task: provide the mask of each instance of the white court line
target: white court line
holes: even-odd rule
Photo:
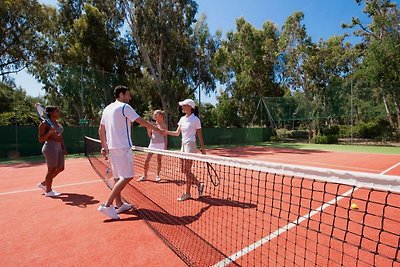
[[[355,192],[359,188],[353,188],[339,196],[333,199],[314,210],[300,217],[294,221],[271,233],[267,236],[250,245],[235,253],[221,261],[213,265],[212,267],[223,267],[230,264],[236,260],[252,251],[273,239],[277,237],[281,234],[285,232],[298,225],[305,220],[310,218],[316,214],[322,211],[328,207],[334,204],[345,197]],[[381,175],[385,174],[400,165],[400,162],[380,173]]]
[[[390,171],[397,167],[398,166],[400,166],[400,162],[392,166],[386,170],[380,173],[381,174],[385,174]]]
[[[103,182],[103,180],[99,179],[100,180],[87,181],[75,183],[67,184],[63,185],[53,186],[53,188],[59,188],[72,186],[79,185],[88,184],[92,183]],[[41,190],[40,188],[34,188],[30,189],[20,190],[6,192],[2,192],[1,191],[0,196],[5,195],[14,194],[18,193],[29,192]]]

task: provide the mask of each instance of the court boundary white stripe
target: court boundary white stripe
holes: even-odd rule
[[[60,188],[72,186],[87,184],[94,183],[103,182],[103,180],[99,179],[100,180],[87,181],[74,183],[61,185],[53,186],[53,188]],[[0,192],[0,196],[5,195],[15,194],[19,193],[36,191],[40,191],[42,189],[38,188],[31,188],[33,189],[18,190],[6,192]]]
[[[311,217],[337,202],[350,194],[355,192],[359,188],[352,188],[346,192],[339,196],[338,196],[314,210],[300,217],[294,221],[269,234],[269,235],[263,238],[235,253],[221,261],[213,265],[212,267],[223,267],[228,265],[232,263],[236,260],[252,251],[266,243],[277,237],[281,234],[287,231],[296,226],[305,220]],[[380,173],[382,175],[392,170],[400,165],[400,162]]]

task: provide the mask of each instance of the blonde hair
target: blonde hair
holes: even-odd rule
[[[158,109],[154,111],[154,114],[157,115],[161,115],[164,120],[165,118],[165,112],[163,111],[164,110]]]

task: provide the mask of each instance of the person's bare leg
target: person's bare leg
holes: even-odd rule
[[[161,168],[161,163],[162,155],[157,155],[157,176],[161,175],[160,174]]]
[[[148,154],[145,161],[144,172],[144,176],[148,177],[147,176],[149,167],[149,163],[151,159],[153,154],[152,153],[148,153]]]
[[[47,177],[49,174],[49,169],[48,172],[46,175],[46,176],[45,180],[40,183],[45,186],[47,190],[46,179],[51,179],[50,187],[50,191],[51,191],[52,183],[53,179],[60,173],[64,170],[64,167],[60,167],[62,168],[52,168],[50,169],[55,170],[50,173],[50,178],[47,178]],[[48,191],[46,190],[46,192],[50,192]]]
[[[107,201],[105,204],[106,207],[109,207],[117,197],[120,199],[116,200],[116,201],[120,200],[122,204],[121,196],[121,192],[126,185],[132,180],[132,178],[129,178],[125,179],[121,179],[117,182],[115,184]]]
[[[191,172],[192,160],[185,160],[184,163],[184,171],[186,175],[186,194],[190,194],[191,188],[193,181],[192,175],[193,176],[194,176]]]
[[[45,178],[46,192],[50,192],[52,189],[52,183],[54,175],[57,171],[56,168],[48,168],[48,170]]]
[[[116,205],[116,207],[120,207],[123,203],[121,195],[121,193],[117,194],[114,200],[114,201]],[[120,179],[118,179],[114,179],[115,181],[114,187],[115,185],[119,180]]]

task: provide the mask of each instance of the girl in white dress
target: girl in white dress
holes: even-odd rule
[[[147,129],[148,136],[151,138],[148,148],[155,149],[163,149],[161,150],[167,149],[167,136],[164,136],[157,132],[150,130],[152,129]],[[167,126],[165,122],[165,118],[164,111],[160,110],[154,110],[152,119],[155,123],[155,126],[159,128],[159,129],[163,129],[167,130]],[[144,175],[138,179],[139,182],[148,180],[147,174],[148,176],[149,163],[154,153],[148,153],[145,163],[144,170]],[[161,181],[160,174],[161,166],[161,162],[162,156],[157,154],[157,174],[155,178],[157,182]]]
[[[176,131],[168,131],[168,134],[174,136],[178,136],[182,133],[182,141],[181,152],[192,153],[197,153],[198,151],[196,143],[196,134],[198,138],[201,148],[201,152],[206,155],[204,145],[201,127],[201,123],[197,113],[197,108],[194,101],[190,99],[185,100],[178,103],[182,108],[182,110],[185,115],[181,117],[178,123],[178,127]],[[186,176],[186,190],[184,194],[178,198],[178,201],[184,201],[192,198],[190,193],[192,184],[196,185],[199,193],[199,197],[201,197],[203,193],[204,189],[204,184],[199,182],[191,170],[192,164],[192,160],[183,160],[182,165],[182,169]]]

